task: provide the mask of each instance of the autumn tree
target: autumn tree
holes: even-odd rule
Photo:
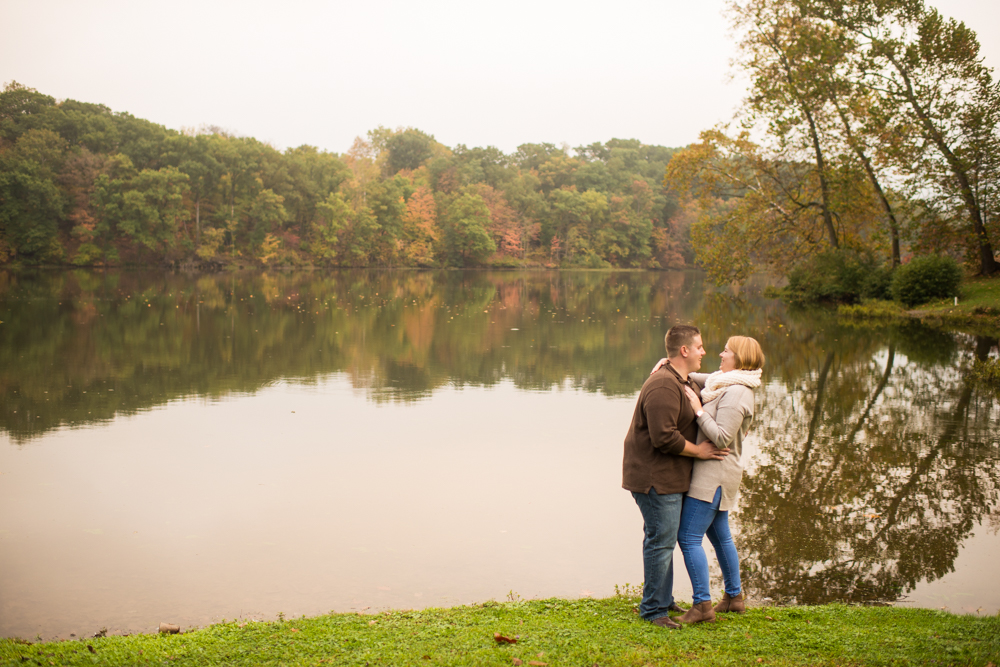
[[[825,100],[816,86],[814,77],[816,53],[808,48],[811,26],[803,20],[796,7],[786,0],[749,0],[743,4],[732,3],[731,10],[734,26],[744,34],[740,44],[740,67],[751,76],[751,91],[744,105],[747,125],[766,123],[768,138],[776,143],[779,150],[797,160],[810,159],[814,169],[818,196],[809,204],[821,218],[830,248],[839,248],[841,241],[835,223],[825,137],[828,123]]]
[[[691,225],[691,236],[698,260],[716,283],[744,282],[758,263],[783,276],[801,260],[830,248],[825,219],[816,212],[821,188],[814,163],[795,160],[793,156],[769,151],[752,141],[747,130],[740,131],[735,137],[717,129],[701,132],[700,141],[677,154],[666,169],[665,182],[699,203],[698,221]],[[856,187],[860,174],[840,171],[830,201],[851,200],[849,206],[838,207],[841,234],[850,241],[870,235],[872,226],[871,203]]]
[[[803,11],[845,31],[856,40],[862,86],[871,91],[877,101],[880,120],[888,130],[884,154],[900,172],[907,176],[910,193],[918,194],[931,189],[931,199],[962,216],[982,275],[991,275],[1000,269],[994,256],[987,211],[996,210],[1000,111],[1000,83],[993,81],[992,70],[983,63],[976,34],[962,22],[946,18],[920,0],[796,0]]]
[[[429,187],[420,185],[406,201],[406,209],[403,219],[401,256],[404,262],[409,265],[425,267],[433,265],[434,259],[434,248],[440,235],[437,223],[436,203]]]

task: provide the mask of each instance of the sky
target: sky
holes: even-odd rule
[[[182,0],[170,3],[100,0],[0,0],[0,85],[14,80],[54,97],[102,104],[175,129],[215,126],[270,143],[280,149],[307,144],[338,153],[348,150],[354,138],[376,127],[417,127],[446,145],[495,146],[509,153],[521,144],[546,142],[573,147],[616,138],[636,138],[645,143],[680,147],[696,140],[700,131],[731,118],[744,93],[744,81],[733,77],[729,62],[735,54],[721,0],[513,1],[394,0],[229,2]],[[931,0],[944,14],[964,21],[978,32],[986,63],[1000,72],[1000,0]]]

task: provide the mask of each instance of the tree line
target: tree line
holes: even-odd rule
[[[750,79],[749,91],[733,123],[709,129],[667,164],[666,182],[697,209],[690,235],[699,260],[717,282],[742,281],[754,269],[764,265],[782,274],[822,254],[875,256],[892,268],[909,254],[954,254],[976,272],[990,276],[1000,269],[994,252],[1000,233],[1000,86],[984,63],[975,31],[918,0],[737,0],[726,8],[738,41],[737,69]]]
[[[727,10],[739,45],[736,66],[751,82],[734,122],[704,131],[696,142],[680,150],[619,139],[577,147],[525,143],[510,155],[494,148],[446,147],[421,130],[375,128],[340,155],[305,146],[283,150],[212,127],[181,133],[97,104],[58,100],[12,81],[0,95],[0,264],[149,265],[167,264],[380,267],[681,267],[698,263],[717,283],[742,282],[756,269],[790,276],[828,273],[832,266],[855,276],[872,273],[875,292],[884,292],[890,271],[911,255],[950,253],[984,276],[997,273],[996,245],[1000,229],[1000,85],[983,61],[975,31],[918,0],[731,0]]]
[[[515,266],[656,268],[689,264],[694,257],[675,198],[661,180],[674,149],[615,139],[573,149],[547,144],[525,144],[509,155],[495,148],[446,147],[421,130],[375,128],[340,155],[306,145],[282,151],[264,143],[216,128],[179,132],[101,105],[54,98],[12,81],[0,94],[0,264],[66,264],[92,266],[185,264],[377,267],[426,267]]]

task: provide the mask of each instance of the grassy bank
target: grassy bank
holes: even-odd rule
[[[895,302],[874,300],[854,305],[843,305],[838,308],[838,316],[851,319],[875,321],[888,321],[896,319],[918,319],[928,324],[958,329],[969,333],[994,336],[1000,335],[1000,276],[988,278],[971,278],[962,283],[959,301],[956,306],[952,298],[928,303],[910,311]]]
[[[958,616],[939,611],[882,607],[849,607],[840,605],[751,609],[746,615],[722,615],[719,622],[666,631],[642,620],[635,614],[635,598],[616,597],[607,599],[551,600],[482,604],[448,609],[385,612],[377,615],[340,614],[273,622],[226,622],[178,635],[139,635],[32,644],[15,640],[0,640],[0,665],[205,665],[228,664],[259,665],[536,665],[779,665],[985,665],[1000,663],[1000,617]]]

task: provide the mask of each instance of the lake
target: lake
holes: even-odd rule
[[[762,295],[763,278],[737,291],[712,289],[697,272],[500,272],[346,271],[215,275],[118,271],[0,272],[0,635],[49,638],[153,631],[162,620],[188,628],[222,620],[452,605],[511,598],[605,596],[642,580],[640,513],[621,483],[622,444],[640,387],[663,350],[663,333],[674,323],[697,323],[709,352],[702,370],[713,371],[729,334],[752,335],[768,355],[748,449],[752,454],[733,521],[746,592],[758,603],[806,604],[832,602],[911,605],[990,615],[1000,611],[1000,579],[992,570],[1000,545],[1000,400],[967,378],[973,359],[997,354],[997,341],[913,324],[864,328],[839,321],[828,311],[794,311]],[[690,584],[679,566],[676,594],[690,601]],[[713,563],[713,592],[720,594],[719,568]]]

